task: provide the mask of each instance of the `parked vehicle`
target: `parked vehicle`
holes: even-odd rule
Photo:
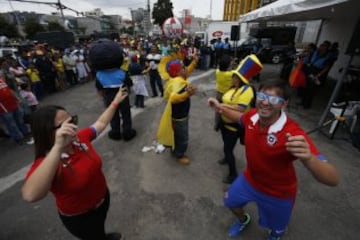
[[[208,46],[210,46],[210,44],[211,40],[220,38],[224,41],[225,38],[229,38],[230,41],[231,37],[231,27],[234,25],[239,25],[239,22],[233,21],[214,21],[209,23],[206,29],[206,31],[196,32],[195,33],[195,37],[199,38],[201,42],[202,42]],[[245,37],[245,33],[241,33],[240,35],[243,39]]]
[[[287,46],[290,41],[294,41],[297,27],[266,27],[262,28],[250,29],[250,36],[246,39],[241,41],[237,49],[237,56],[244,57],[252,52],[259,39],[260,39],[263,48],[261,52],[258,56],[262,62],[268,62],[276,64],[282,62],[284,55],[283,51]]]
[[[16,56],[18,52],[18,49],[13,47],[0,47],[0,58],[3,57],[11,55],[15,60],[16,58]]]

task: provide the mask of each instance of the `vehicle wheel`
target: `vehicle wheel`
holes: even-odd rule
[[[281,57],[279,53],[275,53],[272,57],[271,62],[275,64],[276,64],[280,63]]]

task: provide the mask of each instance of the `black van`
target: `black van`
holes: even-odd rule
[[[254,28],[250,29],[250,37],[244,41],[238,46],[237,51],[237,56],[242,58],[251,53],[252,53],[259,39],[261,40],[262,48],[261,54],[258,55],[259,59],[263,62],[275,63],[276,64],[281,62],[284,55],[283,51],[287,46],[290,41],[294,41],[296,33],[297,27],[272,27]]]

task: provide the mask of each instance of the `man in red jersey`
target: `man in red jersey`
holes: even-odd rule
[[[249,202],[255,202],[258,208],[260,225],[271,230],[267,240],[279,240],[284,233],[290,219],[291,213],[296,196],[297,188],[297,181],[293,162],[298,159],[302,162],[305,167],[310,171],[317,181],[330,186],[337,186],[339,178],[336,170],[317,149],[311,140],[300,126],[287,116],[283,110],[287,104],[288,95],[286,84],[280,80],[262,82],[256,95],[256,108],[244,114],[225,107],[212,97],[208,101],[210,106],[231,120],[236,121],[245,128],[245,147],[247,163],[246,169],[234,182],[225,195],[224,203],[234,213],[237,218],[236,222],[229,228],[229,237],[236,237],[242,232],[250,221],[250,215],[244,211],[243,207]]]

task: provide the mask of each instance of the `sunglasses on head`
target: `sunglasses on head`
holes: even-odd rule
[[[256,100],[261,101],[268,100],[268,102],[272,105],[277,105],[277,104],[285,102],[285,99],[280,97],[276,96],[269,95],[262,92],[257,92],[256,95]]]
[[[71,118],[72,119],[68,122],[73,124],[76,125],[78,124],[78,115],[72,115]],[[59,129],[62,125],[64,123],[60,123],[60,124],[54,127],[54,129]]]

